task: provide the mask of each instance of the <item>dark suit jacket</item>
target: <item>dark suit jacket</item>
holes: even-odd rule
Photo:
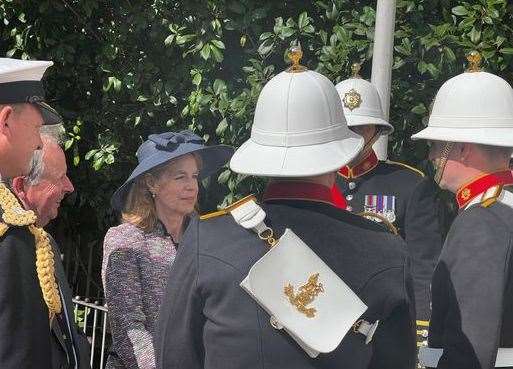
[[[253,233],[236,224],[231,216],[224,216],[205,221],[192,220],[182,242],[169,276],[167,288],[161,307],[156,341],[157,367],[161,369],[257,369],[369,368],[392,369],[412,369],[415,361],[415,343],[413,298],[404,244],[401,238],[384,232],[381,227],[367,220],[324,203],[307,201],[282,200],[266,204],[267,222],[279,235],[288,226],[315,251],[359,296],[369,307],[363,317],[369,321],[381,320],[380,324],[371,344],[366,345],[362,335],[350,332],[335,351],[312,359],[284,332],[274,329],[269,322],[270,316],[238,286],[251,267],[267,250],[262,241]]]

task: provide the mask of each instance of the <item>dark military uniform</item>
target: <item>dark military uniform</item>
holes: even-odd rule
[[[438,368],[447,369],[490,369],[494,367],[499,347],[504,348],[513,347],[513,262],[512,258],[513,240],[513,194],[509,192],[501,195],[506,201],[490,201],[486,198],[461,210],[450,230],[440,256],[440,260],[434,272],[432,286],[432,304],[433,308],[429,336],[429,346],[433,348],[443,348],[443,354],[438,363]],[[469,193],[461,192],[465,197]]]
[[[337,185],[347,202],[347,210],[357,213],[368,211],[385,216],[397,229],[400,235],[406,242],[411,260],[415,294],[417,317],[421,330],[425,330],[430,314],[430,284],[433,270],[439,256],[442,244],[442,239],[439,222],[437,218],[436,193],[436,187],[433,181],[427,178],[419,171],[404,164],[388,161],[378,161],[373,151],[366,158],[352,168],[346,166],[340,169],[337,181]]]
[[[231,216],[221,216],[206,220],[192,219],[170,272],[167,288],[161,307],[156,341],[157,367],[163,369],[189,369],[206,368],[213,369],[292,368],[296,369],[319,368],[374,368],[391,369],[412,368],[415,361],[415,341],[413,300],[404,245],[401,239],[383,230],[381,226],[350,213],[337,209],[331,202],[331,191],[323,186],[294,182],[270,184],[263,208],[267,214],[266,223],[280,235],[286,227],[291,229],[354,290],[368,307],[362,318],[370,322],[381,321],[371,343],[366,345],[364,336],[350,331],[336,350],[312,359],[300,348],[288,334],[271,326],[268,315],[239,285],[253,264],[265,254],[267,248],[255,234],[235,223]],[[268,194],[285,193],[289,196],[272,196]],[[272,187],[282,187],[282,191]]]
[[[36,269],[35,243],[33,234],[26,227],[10,226],[0,239],[0,333],[0,369],[49,369],[74,368],[74,356],[70,344],[71,340],[64,313],[60,314],[53,319],[50,326],[48,309],[43,298]]]

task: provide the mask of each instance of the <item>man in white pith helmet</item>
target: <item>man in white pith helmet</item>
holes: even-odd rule
[[[356,63],[352,65],[353,77],[336,84],[349,128],[354,132],[365,138],[365,145],[358,157],[338,171],[337,181],[333,189],[334,196],[341,197],[342,201],[347,201],[347,210],[359,214],[365,212],[379,215],[392,223],[406,242],[411,261],[415,295],[418,338],[419,344],[426,343],[430,314],[430,285],[432,274],[442,246],[440,223],[437,216],[436,185],[419,170],[405,164],[388,160],[379,161],[372,146],[381,135],[389,135],[393,130],[393,126],[385,119],[376,87],[359,76],[360,65]],[[379,217],[371,217],[372,220],[381,221]]]
[[[271,178],[260,207],[253,198],[246,198],[224,210],[191,221],[171,270],[160,313],[156,346],[158,368],[266,369],[360,368],[411,369],[415,361],[415,345],[413,295],[404,244],[401,238],[388,232],[378,224],[338,208],[332,199],[331,191],[338,169],[353,159],[363,147],[363,138],[348,130],[334,85],[325,77],[299,65],[300,51],[295,49],[290,55],[294,65],[270,80],[261,92],[257,103],[251,137],[234,154],[229,166],[235,172]]]
[[[480,55],[474,52],[469,55],[470,67],[466,72],[446,81],[437,93],[427,128],[412,136],[414,140],[419,139],[428,140],[431,146],[429,158],[434,161],[437,172],[435,178],[441,188],[454,192],[459,208],[459,214],[451,226],[432,279],[432,311],[428,342],[430,346],[419,351],[419,361],[427,367],[450,369],[513,367],[513,262],[512,258],[513,236],[513,176],[508,166],[513,149],[513,90],[507,82],[498,76],[479,70]]]

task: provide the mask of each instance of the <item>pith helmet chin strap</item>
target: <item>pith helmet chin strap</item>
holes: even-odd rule
[[[374,144],[378,139],[381,135],[381,133],[383,129],[381,126],[375,126],[375,132],[373,135],[365,145],[361,151],[361,156],[363,156],[369,152]]]
[[[454,142],[446,142],[442,150],[440,157],[434,160],[434,163],[436,171],[435,173],[434,180],[437,184],[440,184],[448,159],[449,155],[454,147]]]

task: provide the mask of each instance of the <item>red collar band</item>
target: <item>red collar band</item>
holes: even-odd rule
[[[345,209],[347,204],[346,204],[345,199],[335,201],[330,188],[319,184],[301,181],[278,181],[276,182],[271,182],[266,189],[263,196],[263,201],[280,200],[302,200],[326,203],[340,208]]]
[[[456,194],[456,199],[460,209],[465,207],[472,200],[492,187],[500,185],[509,185],[513,184],[513,175],[510,169],[498,172],[490,173],[479,176],[459,189]]]
[[[378,164],[378,159],[374,151],[375,150],[371,150],[359,163],[352,167],[347,166],[347,165],[341,168],[338,173],[343,177],[347,179],[359,177],[369,172],[375,168]]]

